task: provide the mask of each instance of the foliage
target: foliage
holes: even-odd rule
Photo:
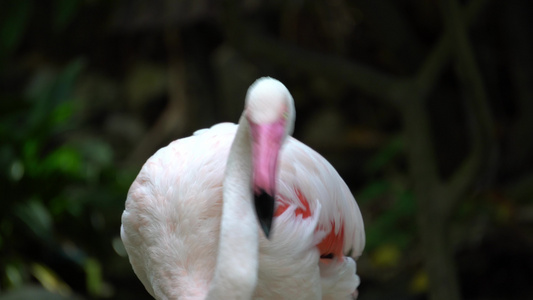
[[[47,69],[37,72],[27,85],[23,95],[2,95],[6,98],[2,103],[0,123],[0,160],[3,201],[0,213],[0,258],[2,287],[14,289],[36,280],[49,290],[66,295],[72,294],[69,285],[84,285],[88,295],[103,296],[110,293],[102,273],[105,265],[119,256],[113,256],[112,240],[117,238],[119,222],[115,217],[120,214],[127,189],[133,178],[131,173],[114,166],[113,150],[107,142],[95,136],[86,136],[81,131],[83,124],[79,122],[78,102],[75,97],[76,82],[85,66],[84,60],[76,59],[59,70]],[[72,273],[85,274],[85,283],[76,281],[80,278],[70,278]],[[62,269],[54,270],[47,265],[65,265]]]

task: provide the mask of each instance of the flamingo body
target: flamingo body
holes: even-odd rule
[[[206,299],[214,276],[221,239],[221,218],[223,211],[225,170],[238,126],[230,123],[223,123],[196,132],[193,136],[177,140],[158,151],[146,162],[129,191],[122,219],[121,236],[136,274],[152,296],[158,299]],[[288,137],[283,144],[279,157],[276,194],[276,206],[270,239],[258,234],[258,256],[257,277],[251,279],[253,299],[353,299],[359,282],[354,259],[361,254],[365,242],[363,222],[359,209],[349,189],[333,167],[320,155],[294,138]],[[234,254],[230,264],[224,265],[222,271],[233,272],[243,271],[243,280],[247,281],[247,261],[240,261],[239,256],[245,252],[243,246],[233,243],[229,252]],[[258,223],[241,226],[254,226],[253,230],[260,233]],[[352,257],[343,256],[350,251]]]

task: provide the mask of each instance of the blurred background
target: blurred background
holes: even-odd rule
[[[220,121],[238,121],[247,87],[259,76],[271,76],[282,81],[293,94],[298,112],[294,136],[318,151],[334,165],[353,192],[363,213],[368,243],[358,265],[360,299],[533,299],[533,2],[524,0],[353,0],[255,0],[233,1],[193,0],[4,0],[0,1],[0,253],[0,299],[151,299],[131,269],[119,236],[120,220],[129,186],[148,157],[169,142]]]

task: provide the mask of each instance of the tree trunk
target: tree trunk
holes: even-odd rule
[[[408,147],[408,156],[411,176],[414,186],[414,191],[418,207],[417,213],[419,232],[425,256],[425,266],[430,283],[429,294],[429,300],[457,300],[461,299],[459,287],[451,244],[448,240],[448,222],[451,212],[448,201],[455,201],[443,186],[438,176],[437,163],[431,143],[431,133],[428,114],[424,107],[424,101],[413,101],[403,107],[403,114]]]

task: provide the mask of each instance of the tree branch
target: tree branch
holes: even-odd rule
[[[402,81],[394,76],[383,73],[372,68],[358,63],[350,62],[343,58],[325,55],[280,42],[278,40],[253,33],[248,33],[245,37],[238,42],[238,48],[247,55],[254,57],[260,57],[278,65],[297,69],[299,71],[322,76],[326,78],[347,84],[356,87],[363,92],[381,99],[392,100],[396,100],[396,95],[395,91],[399,89]]]
[[[471,123],[475,133],[472,136],[472,149],[468,157],[465,161],[451,177],[447,184],[447,188],[450,192],[451,198],[446,202],[445,211],[451,211],[467,190],[477,180],[484,161],[494,162],[496,156],[493,123],[488,103],[488,99],[481,74],[477,65],[472,47],[468,39],[467,34],[466,26],[459,7],[457,0],[441,0],[442,13],[444,17],[446,28],[454,45],[452,49],[457,66],[456,73],[462,84],[465,92],[465,97],[470,108],[471,114],[466,115],[474,115]]]
[[[429,115],[424,106],[427,95],[432,89],[450,55],[454,49],[455,59],[461,65],[465,65],[469,70],[467,77],[470,83],[474,85],[475,108],[480,110],[478,116],[483,128],[490,128],[491,121],[486,104],[486,98],[479,73],[475,65],[473,55],[466,38],[466,24],[473,20],[476,13],[482,6],[483,0],[471,2],[463,17],[460,12],[458,4],[452,0],[442,0],[455,6],[443,8],[444,19],[446,24],[444,33],[413,80],[416,93],[412,94],[412,98],[406,98],[401,110],[404,120],[406,134],[409,140],[409,148],[408,155],[411,174],[414,180],[414,188],[417,200],[418,208],[417,218],[422,242],[425,250],[425,266],[430,279],[430,287],[429,296],[430,300],[454,300],[461,299],[460,290],[453,258],[453,250],[448,240],[447,230],[449,219],[454,207],[468,187],[470,187],[478,172],[480,163],[479,152],[483,150],[478,138],[474,144],[474,150],[465,163],[456,173],[449,184],[444,184],[437,174],[437,165],[429,128]],[[456,48],[458,33],[463,47],[461,51],[457,52]],[[447,19],[454,19],[452,23]]]

